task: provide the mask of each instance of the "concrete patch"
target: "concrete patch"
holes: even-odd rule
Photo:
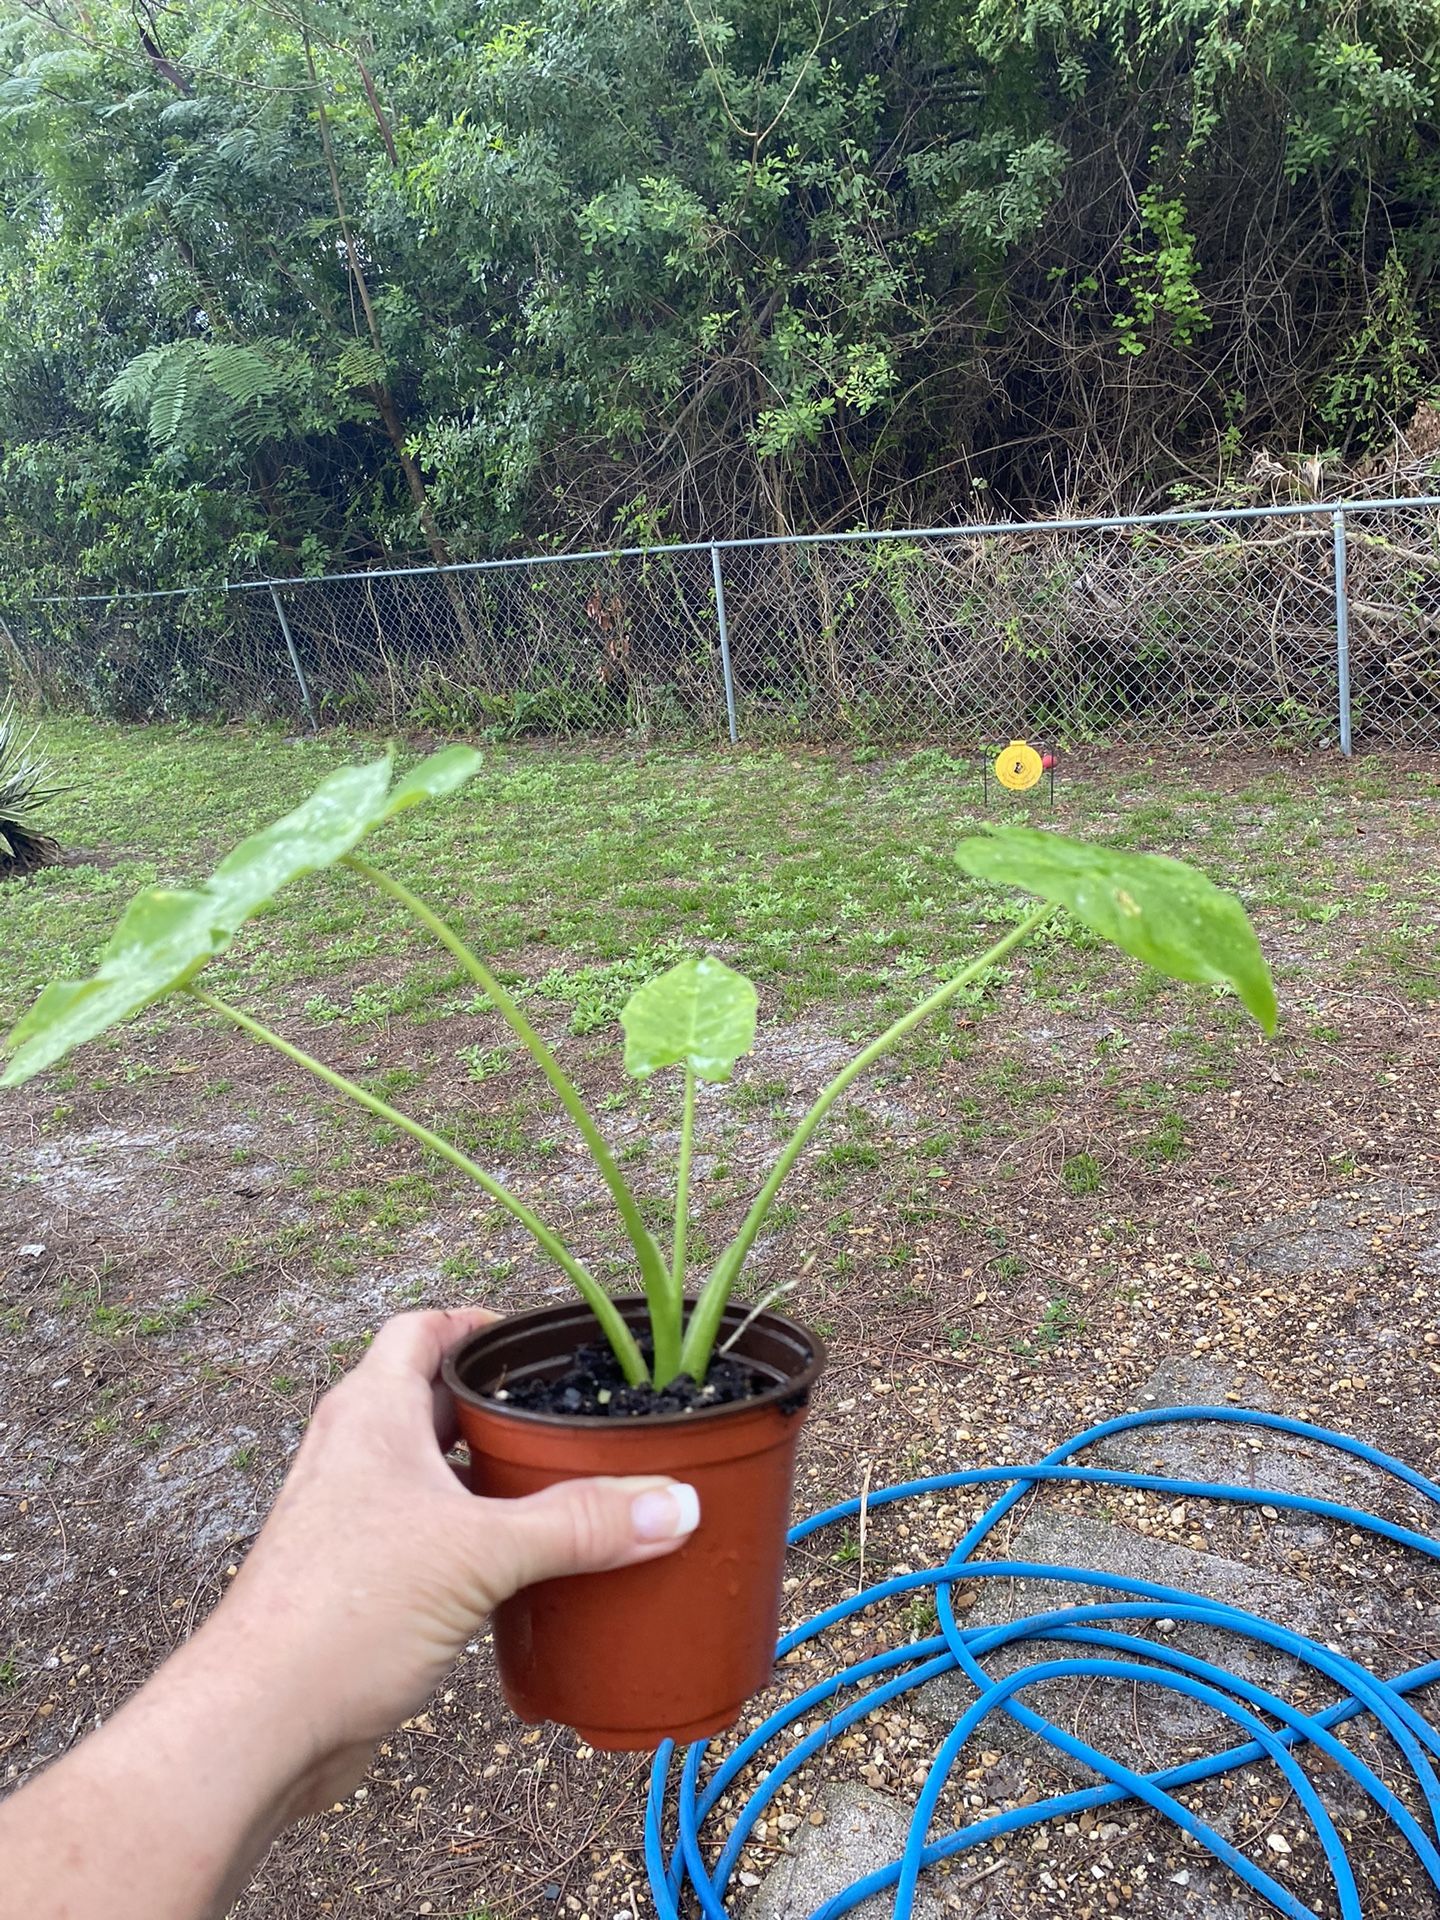
[[[771,1870],[745,1911],[748,1920],[806,1920],[826,1900],[903,1853],[910,1818],[908,1809],[881,1793],[852,1783],[828,1787],[819,1801],[826,1817],[823,1827],[805,1825],[798,1829],[784,1858]],[[913,1909],[917,1920],[939,1920],[945,1909],[942,1900],[927,1890],[923,1880]],[[859,1920],[881,1920],[893,1910],[893,1892],[878,1895],[852,1910]]]
[[[1302,1219],[1293,1215],[1279,1218],[1238,1237],[1231,1245],[1230,1254],[1256,1273],[1277,1277],[1289,1277],[1320,1272],[1339,1274],[1366,1271],[1372,1262],[1368,1234],[1348,1223],[1353,1204],[1336,1198],[1317,1202]]]
[[[1386,1512],[1396,1497],[1396,1485],[1386,1473],[1338,1451],[1293,1435],[1236,1423],[1197,1421],[1134,1429],[1103,1441],[1084,1454],[1083,1464],[1256,1489],[1273,1489]],[[1140,1410],[1243,1404],[1256,1411],[1276,1411],[1272,1400],[1249,1374],[1240,1388],[1236,1371],[1191,1357],[1166,1362],[1147,1380],[1136,1400]],[[1417,1507],[1417,1525],[1430,1524]]]
[[[1373,1215],[1402,1215],[1436,1204],[1436,1194],[1389,1179],[1374,1179],[1357,1191],[1332,1195],[1296,1205],[1231,1241],[1230,1255],[1257,1273],[1274,1277],[1365,1272],[1374,1266]]]
[[[1211,1553],[1200,1553],[1149,1538],[1105,1520],[1065,1511],[1032,1514],[1012,1540],[1004,1557],[1087,1569],[1155,1584],[1245,1608],[1279,1624],[1305,1633],[1321,1626],[1329,1597]],[[1219,1716],[1207,1706],[1154,1686],[1135,1691],[1127,1682],[1058,1680],[1028,1688],[1022,1698],[1032,1708],[1128,1766],[1146,1770],[1176,1762],[1187,1743],[1212,1744],[1224,1731]],[[1060,1608],[1100,1604],[1120,1598],[1113,1589],[1070,1582],[1009,1579],[981,1580],[978,1600],[964,1622],[971,1627],[999,1624]],[[1285,1655],[1226,1633],[1182,1624],[1163,1637],[1196,1657],[1222,1664],[1258,1684],[1284,1690],[1295,1681],[1297,1665]],[[954,1674],[928,1683],[912,1696],[913,1710],[934,1722],[951,1725],[974,1697],[969,1682]],[[994,1741],[1027,1758],[1051,1760],[1079,1784],[1092,1778],[1087,1768],[1061,1757],[1046,1741],[1013,1725],[998,1723]],[[1024,1664],[1083,1655],[1085,1648],[1032,1642],[988,1656],[986,1668],[998,1677]],[[1119,1623],[1115,1630],[1149,1636],[1150,1625]]]

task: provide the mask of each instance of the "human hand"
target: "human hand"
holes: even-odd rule
[[[663,1477],[574,1480],[521,1500],[486,1500],[469,1493],[444,1457],[456,1434],[451,1398],[437,1378],[444,1353],[496,1316],[474,1310],[402,1314],[385,1325],[356,1369],[320,1401],[278,1500],[232,1587],[198,1639],[259,1686],[281,1689],[293,1706],[297,1766],[292,1812],[324,1807],[359,1781],[373,1744],[421,1707],[495,1605],[537,1580],[634,1564],[674,1551],[699,1520],[694,1492]]]

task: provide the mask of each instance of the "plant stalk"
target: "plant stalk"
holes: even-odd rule
[[[544,1252],[562,1268],[595,1314],[631,1386],[648,1382],[649,1371],[629,1329],[601,1286],[557,1236],[527,1206],[453,1144],[321,1062],[237,1008],[193,985],[185,989],[191,998],[242,1029],[250,1037],[270,1047],[379,1118],[409,1134],[417,1142],[465,1174],[525,1226]]]
[[[662,1386],[678,1372],[680,1357],[680,1306],[671,1306],[671,1277],[660,1249],[643,1218],[637,1202],[581,1096],[546,1043],[499,980],[447,923],[404,885],[353,852],[345,857],[345,864],[406,908],[453,956],[482,990],[545,1074],[580,1133],[613,1198],[637,1260],[649,1308],[653,1334],[655,1385]]]
[[[682,1301],[686,1266],[686,1246],[688,1226],[688,1205],[696,1095],[696,1075],[688,1063],[685,1068],[684,1097],[677,1172],[676,1209],[672,1266],[672,1293],[677,1315]]]
[[[704,1380],[726,1302],[745,1259],[782,1184],[821,1120],[848,1086],[915,1027],[936,1012],[965,987],[1026,940],[1056,909],[1048,903],[1030,914],[1002,940],[900,1018],[849,1062],[818,1096],[782,1152],[736,1235],[723,1252],[700,1294],[682,1341],[681,1368],[697,1380]]]

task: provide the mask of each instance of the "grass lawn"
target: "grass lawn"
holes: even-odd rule
[[[1440,1396],[1433,1289],[1439,1282],[1440,762],[1085,754],[1061,766],[1055,826],[1194,860],[1245,898],[1277,976],[1284,1027],[1269,1044],[1228,997],[1160,982],[1061,924],[888,1060],[816,1138],[753,1258],[749,1291],[791,1285],[788,1309],[820,1326],[835,1354],[806,1438],[803,1507],[921,1472],[1034,1458],[1089,1422],[1127,1409],[1167,1367],[1195,1387],[1349,1427],[1433,1472]],[[261,1519],[315,1400],[391,1310],[468,1299],[514,1308],[564,1291],[511,1221],[403,1139],[198,1012],[166,1007],[0,1102],[0,1518],[19,1552],[0,1559],[0,1750],[18,1779],[124,1694],[213,1601]],[[637,983],[696,947],[715,950],[761,989],[761,1039],[731,1086],[703,1091],[694,1253],[722,1246],[779,1139],[851,1049],[1025,910],[959,874],[950,849],[984,820],[978,763],[927,750],[889,756],[510,748],[456,801],[401,819],[372,843],[372,857],[440,907],[515,986],[589,1094],[641,1189],[666,1191],[678,1124],[673,1086],[624,1080],[616,1014]],[[277,1847],[238,1910],[244,1915],[616,1914],[645,1899],[638,1847],[642,1768],[508,1720],[480,1644],[441,1699],[381,1751],[366,1791]],[[298,885],[208,973],[209,985],[483,1157],[624,1289],[624,1239],[544,1082],[448,960],[351,874]],[[44,738],[72,789],[52,810],[68,863],[0,890],[0,1024],[7,1027],[49,977],[85,970],[137,886],[186,882],[371,740],[51,721]],[[796,1567],[808,1613],[854,1544]],[[872,1577],[918,1546],[880,1528],[870,1542]],[[1026,817],[992,789],[991,820]],[[910,1778],[872,1759],[887,1792]]]

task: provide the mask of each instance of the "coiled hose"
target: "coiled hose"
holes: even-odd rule
[[[646,1814],[645,1855],[659,1920],[676,1920],[697,1909],[708,1920],[728,1920],[727,1888],[751,1829],[784,1783],[829,1742],[877,1709],[943,1674],[959,1672],[973,1685],[976,1697],[944,1739],[918,1798],[903,1853],[824,1902],[810,1920],[837,1920],[867,1898],[892,1889],[895,1920],[911,1920],[921,1870],[1004,1836],[1130,1798],[1154,1808],[1291,1920],[1317,1920],[1314,1911],[1181,1803],[1174,1791],[1268,1758],[1279,1768],[1322,1849],[1343,1920],[1362,1920],[1359,1893],[1343,1841],[1293,1750],[1308,1743],[1348,1777],[1388,1819],[1440,1895],[1440,1854],[1433,1838],[1373,1769],[1335,1737],[1333,1729],[1368,1713],[1398,1747],[1424,1800],[1432,1830],[1440,1832],[1440,1785],[1431,1761],[1440,1757],[1440,1737],[1406,1697],[1440,1677],[1438,1661],[1385,1680],[1335,1650],[1232,1605],[1102,1571],[1015,1560],[977,1561],[972,1556],[1017,1503],[1043,1483],[1101,1485],[1276,1508],[1334,1521],[1440,1561],[1440,1540],[1332,1501],[1299,1494],[1073,1465],[1074,1455],[1102,1440],[1144,1428],[1196,1422],[1254,1427],[1313,1441],[1382,1470],[1440,1508],[1440,1487],[1403,1463],[1355,1439],[1283,1416],[1226,1407],[1194,1407],[1138,1412],[1092,1427],[1032,1466],[979,1469],[915,1480],[867,1495],[870,1510],[928,1493],[987,1485],[1006,1487],[941,1567],[879,1582],[789,1632],[779,1643],[777,1658],[877,1603],[910,1592],[933,1591],[940,1634],[867,1658],[810,1687],[766,1719],[701,1783],[706,1741],[688,1747],[673,1787],[674,1742],[655,1755]],[[1214,1755],[1147,1774],[1139,1774],[1033,1711],[1019,1696],[1037,1682],[1068,1677],[1118,1679],[1181,1694],[1221,1713],[1244,1738]],[[1101,1783],[998,1813],[931,1839],[935,1809],[964,1744],[997,1708],[1097,1774]],[[1190,1623],[1284,1652],[1340,1691],[1336,1703],[1313,1715],[1224,1668],[1123,1629],[1128,1623],[1162,1620]],[[1010,1576],[1078,1585],[1116,1595],[1110,1602],[1061,1608],[987,1627],[961,1628],[952,1603],[952,1585]],[[704,1860],[705,1823],[733,1781],[817,1708],[839,1700],[823,1722],[775,1757],[742,1807],[713,1868]],[[998,1680],[982,1664],[989,1653],[1022,1643],[1042,1643],[1057,1653]],[[791,1544],[861,1512],[861,1499],[848,1499],[795,1526]]]

